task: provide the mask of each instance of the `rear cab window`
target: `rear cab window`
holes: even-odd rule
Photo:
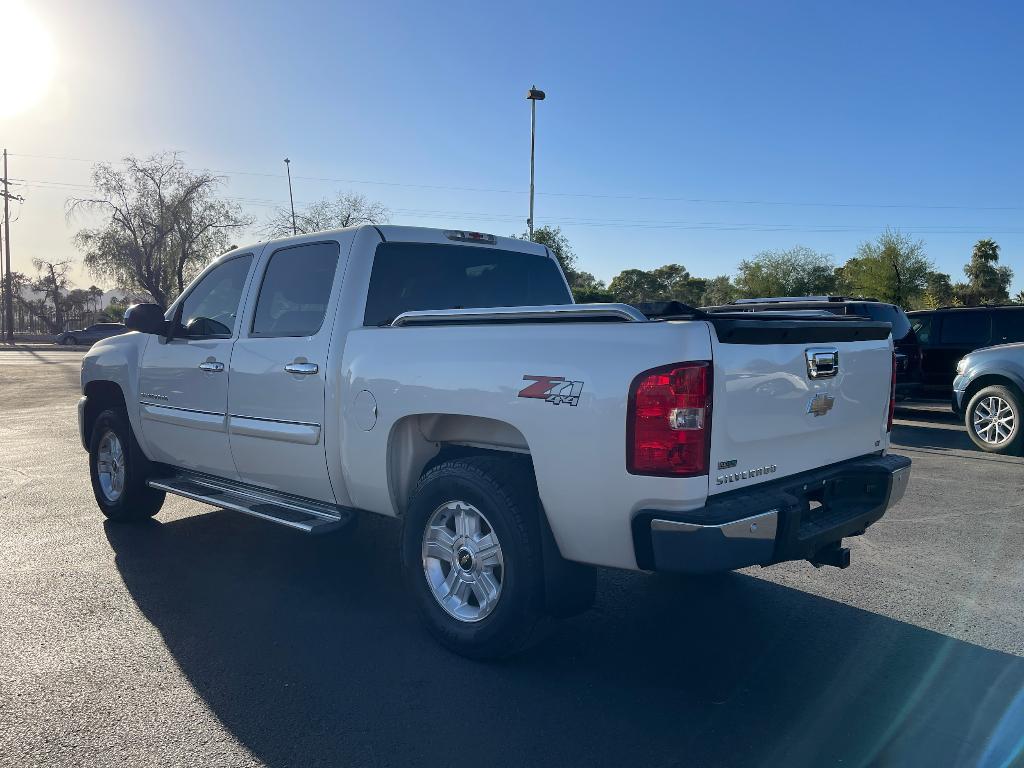
[[[364,320],[366,326],[388,325],[400,314],[408,311],[572,304],[572,298],[555,261],[548,256],[486,247],[423,243],[382,243],[377,247],[370,277]]]
[[[923,345],[931,344],[933,340],[932,336],[934,315],[930,314],[916,314],[910,319],[911,327],[918,342]]]

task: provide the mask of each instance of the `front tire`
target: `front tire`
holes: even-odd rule
[[[77,345],[77,340],[73,337],[69,336],[64,338],[62,344],[66,346],[72,346]]]
[[[479,659],[502,658],[525,648],[536,635],[545,618],[542,546],[534,481],[526,461],[489,456],[470,456],[443,462],[423,475],[412,497],[403,527],[402,554],[404,578],[417,608],[432,634],[446,647],[463,656]]]
[[[976,446],[987,452],[1005,454],[1015,454],[1020,453],[1022,442],[1021,418],[1022,414],[1021,397],[1017,391],[1005,386],[996,385],[982,388],[971,398],[965,413],[965,424],[969,436]]]
[[[130,522],[151,518],[161,509],[166,493],[149,487],[146,482],[151,472],[151,465],[134,438],[126,413],[122,410],[110,409],[100,413],[93,425],[90,444],[89,463],[92,486],[98,506],[106,517],[117,522]]]

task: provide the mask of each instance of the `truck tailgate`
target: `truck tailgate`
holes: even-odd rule
[[[714,372],[709,484],[709,494],[726,492],[875,452],[887,447],[887,419],[891,385],[892,347],[888,324],[843,318],[806,320],[747,316],[743,318],[730,316],[710,318]]]

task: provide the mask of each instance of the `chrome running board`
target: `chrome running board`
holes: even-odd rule
[[[288,495],[220,478],[188,472],[182,471],[167,477],[154,478],[147,482],[150,487],[217,507],[243,513],[309,533],[324,533],[341,527],[348,523],[356,511],[322,502]]]

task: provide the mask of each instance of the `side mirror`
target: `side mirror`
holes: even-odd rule
[[[148,303],[130,305],[126,311],[124,317],[124,324],[128,330],[157,335],[165,335],[167,328],[167,321],[163,318],[166,310],[158,304]]]

